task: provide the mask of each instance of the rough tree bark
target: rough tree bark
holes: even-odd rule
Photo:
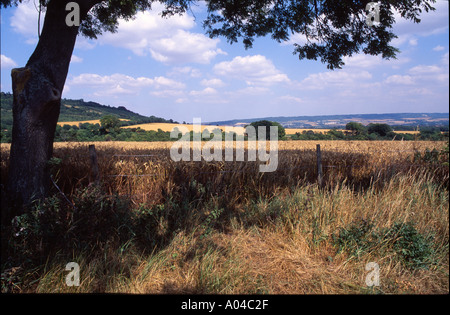
[[[47,196],[50,188],[50,178],[48,162],[52,156],[54,135],[60,111],[61,96],[67,75],[72,54],[78,32],[78,26],[67,26],[65,20],[68,13],[65,6],[69,1],[52,1],[48,4],[41,36],[36,48],[25,66],[11,70],[13,95],[13,125],[7,188],[10,205],[11,216],[21,214],[25,205],[29,204],[34,200]],[[81,9],[81,17],[85,16],[93,4],[89,7],[80,5]]]

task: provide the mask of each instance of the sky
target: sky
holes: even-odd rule
[[[392,44],[401,50],[396,59],[385,60],[380,57],[360,54],[344,59],[346,64],[341,70],[329,70],[319,61],[300,60],[293,53],[295,44],[304,42],[301,36],[293,35],[288,42],[279,43],[269,38],[257,38],[251,49],[246,50],[241,42],[231,45],[223,38],[209,38],[201,26],[205,11],[201,3],[186,14],[167,19],[160,16],[161,7],[155,4],[152,10],[139,13],[134,20],[120,21],[117,33],[104,33],[95,41],[78,36],[62,98],[82,99],[112,106],[123,106],[137,113],[192,123],[194,118],[200,118],[204,122],[265,117],[352,114],[449,112],[449,1],[439,0],[434,4],[436,11],[423,14],[421,23],[417,24],[400,18],[396,19],[393,32],[399,37]],[[1,9],[1,91],[11,92],[11,68],[24,66],[38,42],[38,13],[33,0],[14,7]]]

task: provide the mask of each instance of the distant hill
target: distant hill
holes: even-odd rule
[[[399,126],[408,129],[407,127],[428,126],[449,126],[449,113],[394,113],[392,114],[363,114],[341,115],[306,116],[284,117],[269,117],[249,119],[239,119],[204,123],[210,125],[220,125],[243,126],[255,121],[264,120],[276,121],[281,124],[286,128],[343,128],[349,121],[359,122],[365,125],[372,123],[385,123],[394,126]]]
[[[62,99],[61,104],[61,108],[59,122],[80,121],[97,120],[106,115],[111,114],[116,116],[121,119],[128,120],[125,124],[163,123],[174,123],[174,121],[170,119],[168,120],[153,116],[148,117],[133,112],[122,106],[115,107],[104,105],[94,102],[87,102],[82,99],[78,100],[66,99]],[[13,94],[1,92],[1,129],[10,129],[12,125],[12,112]]]

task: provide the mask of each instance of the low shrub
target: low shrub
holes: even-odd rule
[[[105,195],[99,188],[91,186],[75,194],[72,204],[56,195],[34,203],[29,210],[13,219],[11,229],[4,231],[10,233],[9,238],[8,250],[12,256],[33,261],[43,259],[52,253],[64,251],[82,250],[99,246],[112,241],[119,242],[128,240],[132,232],[132,219],[129,209],[129,201],[122,197]]]
[[[410,269],[428,269],[434,260],[433,239],[431,235],[425,236],[418,232],[413,223],[409,222],[401,223],[395,223],[391,226],[386,228],[376,228],[374,224],[365,219],[361,219],[351,224],[348,228],[341,228],[338,234],[332,234],[333,244],[338,248],[338,252],[346,251],[350,256],[358,256],[364,253],[370,253],[383,256],[392,254],[397,259],[406,267]]]

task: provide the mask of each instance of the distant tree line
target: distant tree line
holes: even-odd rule
[[[344,130],[331,129],[325,133],[310,130],[296,133],[292,135],[287,135],[285,129],[280,123],[264,120],[251,123],[251,126],[255,127],[257,132],[259,126],[266,126],[266,138],[270,135],[270,126],[276,126],[278,129],[278,136],[279,140],[406,140],[432,140],[436,141],[443,140],[448,140],[449,136],[448,130],[448,126],[436,127],[420,127],[419,134],[403,133],[394,129],[387,124],[370,124],[366,126],[356,122],[348,122]],[[181,137],[181,133],[177,138],[170,138],[170,132],[166,132],[160,129],[156,131],[152,130],[144,130],[139,127],[121,128],[129,125],[129,121],[121,121],[116,115],[105,115],[100,119],[100,123],[81,123],[77,125],[71,125],[62,123],[63,126],[57,125],[55,133],[55,141],[61,142],[74,141],[82,142],[88,141],[176,141]],[[6,143],[11,142],[11,129],[1,131],[1,142]],[[190,131],[190,140],[194,139],[194,132]],[[222,140],[225,140],[226,134],[221,131],[222,135]],[[211,126],[210,132],[212,133],[217,127]],[[211,138],[202,140],[209,140],[214,138],[211,133]]]
[[[298,132],[290,136],[290,140],[407,140],[431,140],[435,141],[444,140],[448,140],[449,136],[449,131],[448,126],[436,127],[420,127],[418,134],[404,133],[401,132],[406,130],[394,130],[393,127],[387,124],[377,123],[372,123],[366,126],[357,122],[350,122],[345,125],[345,130],[331,129],[325,133],[319,132],[314,132],[313,130],[303,131],[302,133]],[[414,129],[408,131],[413,131]]]

